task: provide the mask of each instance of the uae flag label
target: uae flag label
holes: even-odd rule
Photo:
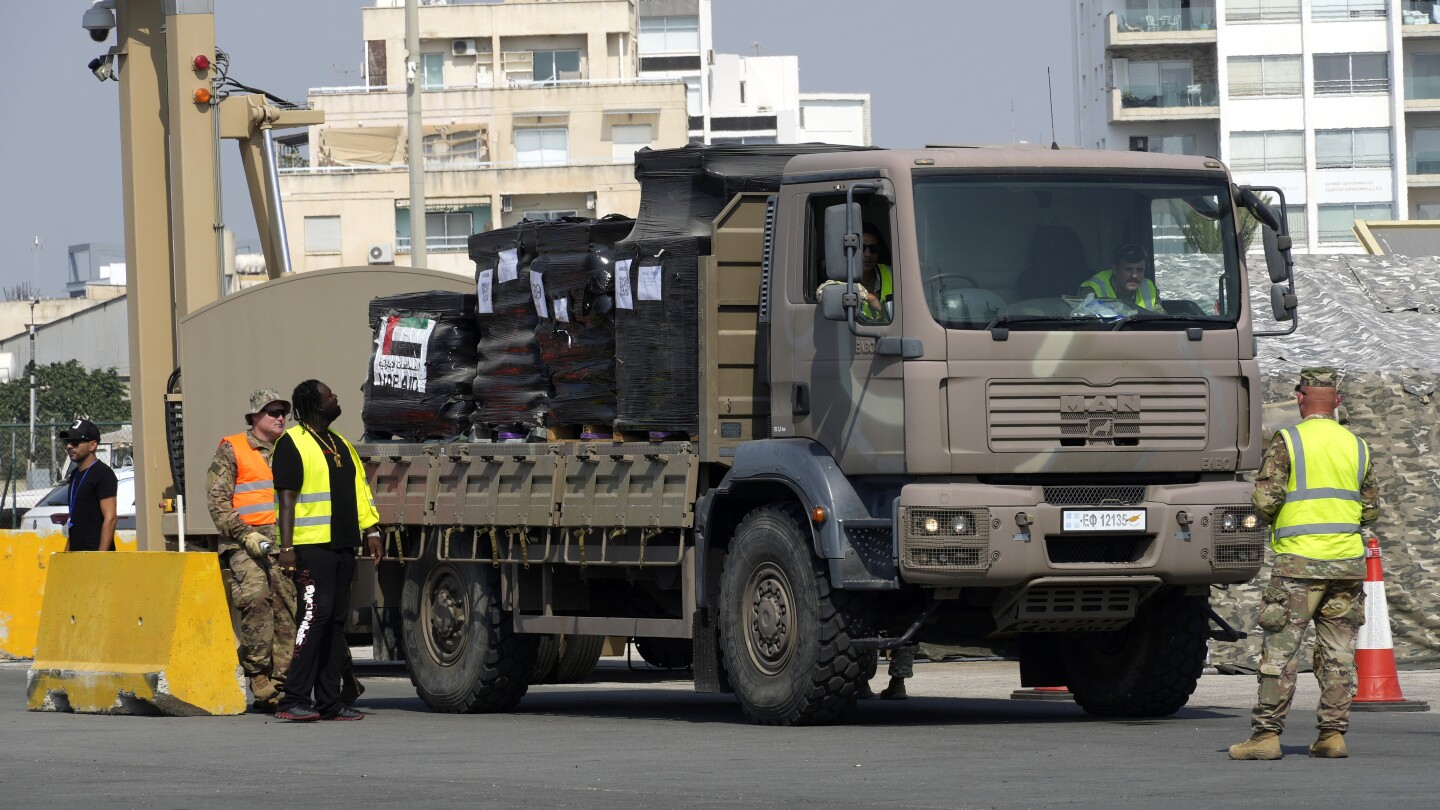
[[[377,337],[373,365],[374,386],[422,393],[426,392],[426,362],[430,337],[437,322],[428,318],[389,316],[382,320]]]

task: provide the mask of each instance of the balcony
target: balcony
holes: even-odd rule
[[[1220,113],[1216,83],[1198,83],[1182,86],[1111,88],[1110,123],[1149,121],[1200,120],[1219,118]]]
[[[1411,187],[1440,187],[1440,151],[1412,151],[1407,160],[1407,184]]]
[[[1145,46],[1172,44],[1200,44],[1216,42],[1216,12],[1212,5],[1207,7],[1177,8],[1166,14],[1143,14],[1123,12],[1111,12],[1107,16],[1106,48]]]
[[[1440,4],[1430,1],[1404,0],[1401,5],[1402,36],[1407,39],[1416,38],[1433,38],[1440,37]]]

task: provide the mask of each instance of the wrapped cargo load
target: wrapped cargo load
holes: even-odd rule
[[[535,277],[537,309],[543,309],[538,336],[554,392],[547,424],[551,427],[588,426],[591,430],[579,438],[607,438],[616,415],[615,334],[613,295],[614,243],[629,234],[634,221],[627,217],[611,215],[599,220],[568,219],[538,225],[536,240],[539,255],[530,268]]]
[[[736,194],[744,192],[777,192],[787,162],[798,154],[855,150],[859,147],[819,144],[786,144],[778,145],[694,145],[668,150],[637,151],[635,177],[641,184],[640,215],[628,239],[617,246],[616,291],[617,429],[650,432],[655,439],[674,433],[694,434],[698,429],[698,320],[699,256],[709,254],[712,222]]]
[[[368,312],[374,343],[363,393],[362,418],[366,435],[375,439],[402,439],[413,442],[469,435],[474,407],[473,390],[476,371],[476,296],[437,290],[396,295],[372,299]]]
[[[514,226],[471,236],[469,242],[469,254],[476,264],[477,305],[476,318],[480,333],[473,390],[475,402],[473,421],[477,436],[502,440],[521,439],[542,428],[550,405],[550,385],[536,333],[538,319],[531,295],[530,268],[536,256],[536,223],[526,221]]]

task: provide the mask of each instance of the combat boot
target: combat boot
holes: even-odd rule
[[[1317,741],[1309,747],[1309,756],[1313,758],[1345,758],[1349,756],[1344,740],[1343,734],[1339,731],[1327,729],[1321,731]]]
[[[856,693],[857,700],[867,700],[875,698],[876,694],[871,687],[868,680],[861,680],[857,686]]]
[[[906,700],[907,696],[904,678],[892,677],[888,685],[880,694],[881,699],[886,700]]]
[[[1229,751],[1229,758],[1233,760],[1278,760],[1284,757],[1279,742],[1279,736],[1276,732],[1268,731],[1257,731],[1245,742],[1230,746]]]
[[[251,691],[257,704],[274,703],[280,696],[280,691],[267,675],[259,674],[249,677]]]

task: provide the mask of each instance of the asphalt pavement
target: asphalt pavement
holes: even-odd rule
[[[25,663],[0,664],[0,807],[240,807],[262,802],[302,808],[423,807],[729,808],[743,806],[974,808],[1250,807],[1267,803],[1368,808],[1433,806],[1435,752],[1440,749],[1440,671],[1401,672],[1406,697],[1430,701],[1436,712],[1354,714],[1347,760],[1309,760],[1316,692],[1312,676],[1303,675],[1280,762],[1229,762],[1224,749],[1247,736],[1254,677],[1206,675],[1188,706],[1169,719],[1119,720],[1091,719],[1073,704],[1011,700],[1019,678],[1014,662],[919,663],[906,701],[864,701],[840,727],[772,728],[749,725],[730,696],[695,694],[687,680],[615,658],[603,660],[589,684],[534,687],[513,714],[465,716],[431,714],[395,669],[369,668],[359,708],[371,714],[363,722],[282,723],[272,717],[180,718],[69,715],[25,712]]]

